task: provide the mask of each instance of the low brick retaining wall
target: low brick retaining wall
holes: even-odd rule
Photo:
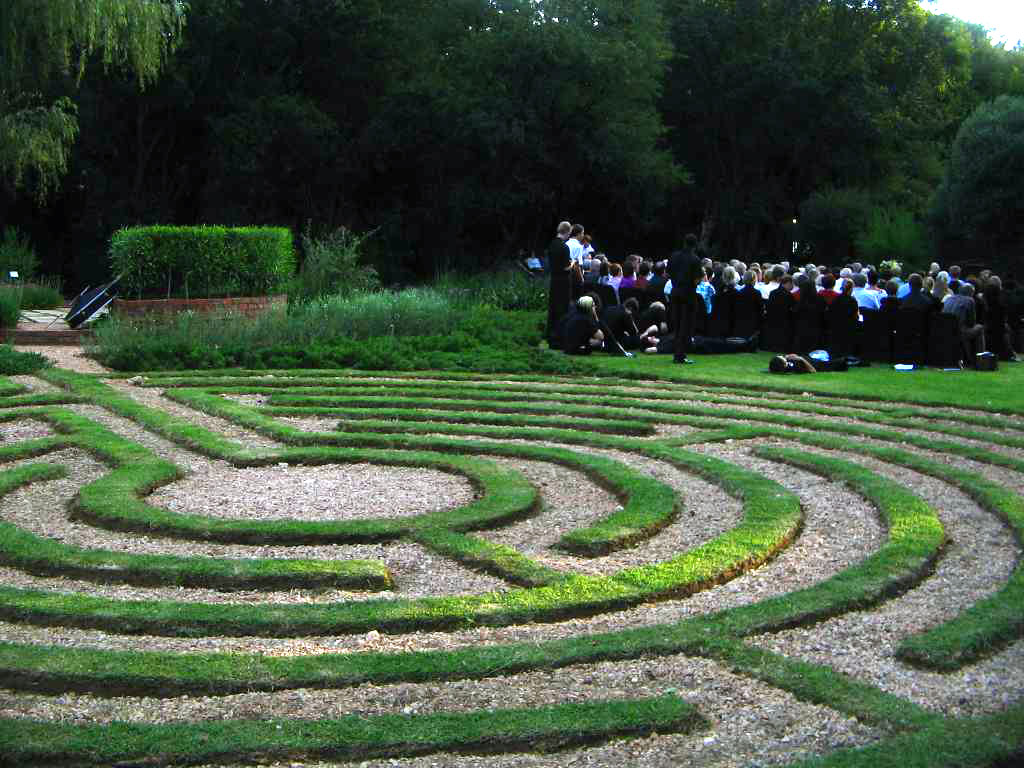
[[[137,300],[115,299],[110,306],[112,312],[123,316],[138,317],[150,314],[167,314],[188,311],[204,313],[236,313],[249,316],[259,314],[273,307],[287,305],[287,294],[269,296],[211,298],[207,299],[163,299]]]
[[[36,345],[40,346],[79,345],[90,333],[86,330],[77,330],[63,329],[51,330],[18,328],[20,329],[9,329],[3,332],[4,343],[26,346]]]

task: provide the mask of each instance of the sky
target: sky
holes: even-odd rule
[[[1008,47],[1013,47],[1020,41],[1024,41],[1024,2],[1020,0],[921,0],[921,5],[932,13],[953,15],[971,23],[977,23],[989,28],[991,39],[996,42],[1005,41]]]

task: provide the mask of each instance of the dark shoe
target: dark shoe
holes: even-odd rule
[[[681,359],[677,358],[673,360],[675,364],[692,364],[696,361],[686,358]]]

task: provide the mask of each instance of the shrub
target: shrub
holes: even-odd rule
[[[20,280],[29,280],[34,276],[38,266],[38,260],[33,248],[27,238],[23,238],[15,228],[8,227],[4,230],[0,245],[0,269],[5,280],[11,270],[18,272]]]
[[[865,228],[858,236],[856,241],[859,252],[865,261],[876,263],[886,260],[893,260],[903,267],[908,267],[911,271],[927,266],[928,256],[928,247],[924,227],[916,221],[912,213],[904,210],[889,211],[880,207],[874,207],[870,213]]]
[[[478,306],[458,308],[443,294],[425,287],[396,293],[380,292],[311,302],[240,321],[187,313],[168,318],[126,319],[115,317],[95,329],[90,352],[104,363],[119,370],[174,369],[204,369],[235,366],[251,368],[322,368],[351,367],[372,370],[420,370],[431,369],[565,373],[581,370],[584,365],[559,353],[537,348],[542,337],[537,313],[509,312]]]
[[[363,291],[372,291],[380,288],[380,282],[376,271],[373,267],[360,264],[362,245],[374,232],[358,235],[343,227],[321,239],[314,239],[308,230],[302,235],[303,261],[300,271],[289,287],[289,300],[296,301],[319,299],[330,295],[346,296]]]
[[[15,328],[19,319],[21,307],[20,303],[21,295],[20,287],[14,286],[0,286],[0,327],[5,328]]]
[[[811,256],[816,262],[829,264],[844,263],[849,259],[850,249],[859,233],[863,231],[867,219],[870,203],[866,193],[856,189],[826,189],[813,194],[800,205],[799,235],[805,246],[811,246]]]
[[[51,366],[51,362],[38,353],[16,351],[11,345],[0,345],[0,375],[21,375],[30,374],[43,368]]]
[[[547,306],[547,280],[528,274],[522,270],[504,269],[497,272],[472,275],[449,273],[442,275],[438,280],[435,287],[458,305],[481,305],[509,311],[544,311]]]
[[[63,302],[60,279],[55,277],[45,277],[20,285],[21,298],[20,302],[22,310],[45,309],[53,309],[62,306]]]
[[[294,275],[295,261],[291,232],[285,228],[177,227],[156,226],[124,229],[116,233],[111,239],[110,258],[113,273],[121,275],[123,292],[146,298],[199,295],[261,295],[281,290]]]

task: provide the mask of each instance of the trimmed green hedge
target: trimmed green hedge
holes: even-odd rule
[[[215,226],[189,227],[152,226],[121,229],[111,238],[110,255],[112,273],[121,275],[123,290],[126,296],[153,298],[224,295],[262,295],[279,291],[294,274],[296,265],[291,232],[286,228],[231,228]]]

